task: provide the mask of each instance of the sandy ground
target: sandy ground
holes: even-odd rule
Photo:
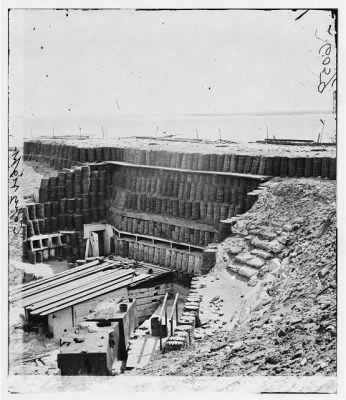
[[[38,263],[34,264],[18,261],[14,261],[10,264],[23,273],[29,274],[33,274],[35,277],[35,279],[42,278],[46,278],[51,276],[57,273],[62,272],[70,268],[69,263],[65,260],[60,261],[56,260],[50,260],[46,263]]]
[[[57,341],[36,332],[29,332],[22,329],[25,325],[24,312],[23,308],[11,304],[9,311],[9,362],[11,374],[46,374],[48,368],[56,369],[56,356],[59,346]],[[23,282],[24,274],[28,276],[33,276],[37,279],[41,278],[45,278],[66,270],[70,268],[66,261],[61,262],[54,260],[48,263],[31,264],[13,260],[10,265],[12,272],[11,276],[12,278],[10,290]],[[48,357],[43,358],[43,363],[39,361],[34,361],[23,363],[20,360],[43,354],[49,354]],[[14,275],[17,279],[13,279]]]
[[[235,153],[245,155],[279,156],[296,157],[306,156],[313,157],[336,157],[336,146],[308,146],[274,145],[255,143],[225,143],[221,144],[218,142],[198,143],[188,142],[174,141],[167,141],[151,139],[133,138],[128,138],[112,138],[105,140],[89,138],[87,139],[56,139],[53,143],[64,143],[70,145],[82,147],[116,147],[133,148],[147,150],[181,152],[183,148],[184,152],[212,154],[228,154]],[[39,140],[46,142],[53,142],[52,139],[45,139],[43,138]]]
[[[200,287],[198,291],[203,297],[201,302],[200,315],[202,328],[197,329],[196,334],[197,338],[201,338],[211,333],[216,329],[232,329],[233,322],[246,305],[247,299],[253,289],[248,287],[246,282],[241,280],[234,274],[228,271],[218,264],[209,274],[199,280]]]

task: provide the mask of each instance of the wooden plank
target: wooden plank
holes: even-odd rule
[[[203,250],[205,249],[205,247],[189,244],[188,243],[171,241],[166,239],[156,237],[145,235],[134,234],[126,232],[120,231],[120,235],[121,234],[131,235],[132,237],[139,238],[138,237],[150,240],[155,240],[159,242],[164,242],[168,244],[173,244],[181,246],[183,246],[194,249]],[[171,247],[172,246],[167,247],[160,243],[155,243],[145,242],[145,246],[153,247],[157,248],[170,249]],[[137,243],[141,243],[140,241],[122,237],[121,237],[117,240],[121,240],[129,242]],[[181,251],[185,251],[183,250],[179,249]],[[185,250],[188,252],[189,252],[189,250]]]
[[[131,296],[138,298],[145,297],[149,295],[165,293],[167,292],[167,288],[162,286],[163,287],[156,288],[158,287],[154,288],[155,287],[147,288],[150,290],[143,292],[141,292],[139,291],[135,293],[134,294],[132,290],[129,290],[129,294],[131,294]]]
[[[16,300],[27,297],[35,293],[38,293],[54,287],[58,287],[67,283],[68,282],[77,280],[84,276],[91,275],[98,271],[101,271],[107,267],[112,266],[112,263],[103,263],[85,271],[77,272],[76,274],[70,275],[66,277],[62,277],[58,280],[52,281],[40,286],[41,287],[30,289],[22,293],[19,293],[13,296],[12,300]]]
[[[173,271],[169,268],[156,264],[151,264],[146,262],[133,260],[134,259],[124,258],[119,256],[115,256],[114,261],[118,262],[122,265],[125,263],[138,272],[147,273],[149,268],[152,269],[154,276],[155,274],[168,273]]]
[[[129,297],[131,297],[135,299],[141,299],[164,294],[168,291],[163,289],[162,290],[158,290],[149,292],[144,294],[134,295],[129,291]]]
[[[147,365],[156,353],[157,354],[160,350],[160,338],[147,335],[143,337],[140,337],[134,341],[131,345],[128,353],[128,357],[126,365],[127,368],[138,368],[140,369]]]
[[[136,299],[137,304],[138,306],[152,304],[150,303],[155,303],[159,302],[164,298],[164,294],[162,295],[158,295],[145,298]]]
[[[157,289],[155,288],[151,288],[135,289],[129,289],[129,294],[133,295],[134,296],[141,295],[145,295],[145,294],[150,292],[154,290],[161,290],[160,289],[158,286]]]
[[[192,227],[190,228],[211,232],[217,232],[216,227],[206,224],[192,220],[186,221],[185,219],[173,217],[172,216],[160,215],[151,214],[149,215],[143,212],[138,212],[125,210],[121,210],[115,207],[111,207],[111,211],[122,216],[139,219],[147,220],[155,222],[166,223],[164,224],[174,225],[182,227]],[[112,226],[117,232],[120,230]]]
[[[267,180],[271,178],[271,176],[263,175],[257,175],[241,173],[231,172],[212,171],[200,170],[196,170],[177,168],[168,167],[152,165],[133,164],[131,163],[119,161],[108,161],[107,164],[113,165],[117,165],[127,167],[137,168],[144,169],[149,169],[162,170],[176,172],[194,174],[218,175],[225,176],[229,176],[242,178],[260,180],[260,181]]]
[[[106,229],[106,225],[108,224],[93,223],[91,224],[84,224],[84,234],[83,238],[88,240],[90,233],[95,232],[103,231]]]
[[[137,268],[134,269],[137,270],[141,270],[146,273],[150,267],[152,269],[154,274],[168,273],[171,272],[171,269],[158,265],[145,263],[139,262],[139,264]]]
[[[155,310],[154,308],[150,309],[151,308],[143,309],[138,309],[137,307],[137,316],[140,317],[144,317],[145,315],[146,319],[152,315],[152,314]]]
[[[86,292],[93,290],[97,290],[104,286],[108,284],[113,284],[114,280],[121,281],[125,277],[132,277],[132,271],[128,272],[124,272],[116,274],[112,274],[108,275],[104,278],[69,291],[65,293],[62,293],[52,297],[43,300],[29,306],[26,308],[30,309],[32,314],[37,313],[37,310],[48,307],[51,303],[56,304],[65,299],[75,298],[75,296],[82,296]]]
[[[61,286],[67,285],[67,284],[85,279],[92,279],[93,275],[96,275],[104,270],[108,266],[101,265],[103,266],[97,266],[93,267],[81,275],[78,274],[67,277],[63,277],[58,281],[49,282],[42,287],[30,289],[22,293],[16,294],[14,297],[14,299],[20,296],[20,300],[30,296],[38,295],[43,292],[53,289],[57,290],[61,289]]]
[[[47,318],[51,320],[50,327],[51,331],[53,334],[55,338],[60,338],[63,334],[65,329],[70,329],[72,328],[74,324],[73,317],[73,309],[72,307],[68,307],[59,311],[54,317],[54,319],[52,315]]]
[[[24,307],[28,307],[32,309],[37,306],[38,303],[50,301],[62,296],[69,296],[70,294],[88,287],[98,286],[107,279],[116,279],[115,271],[108,271],[105,273],[98,274],[94,278],[94,275],[90,276],[88,280],[83,280],[73,281],[60,287],[54,288],[33,296],[27,298],[20,302],[19,304]],[[118,270],[119,273],[124,270]]]
[[[91,263],[85,268],[84,268],[87,264],[77,267],[67,271],[63,271],[62,273],[55,274],[54,276],[36,281],[25,285],[23,285],[22,292],[36,288],[40,291],[40,287],[42,287],[54,281],[59,281],[64,279],[68,277],[79,276],[84,272],[88,275],[88,270],[97,268],[101,265],[99,261],[94,261]],[[109,266],[112,261],[107,261],[107,265]],[[34,283],[34,285],[29,285],[32,283]]]
[[[26,297],[19,301],[19,305],[25,307],[29,305],[37,302],[44,299],[49,298],[57,294],[61,294],[69,291],[77,287],[81,286],[94,280],[101,276],[102,272],[101,272],[88,276],[77,281],[73,281],[65,284],[60,287],[55,287],[42,292],[36,293],[30,296]]]
[[[144,315],[149,315],[151,316],[156,310],[160,304],[160,302],[155,302],[150,304],[137,306],[137,311],[139,312],[143,312],[146,314]]]
[[[124,286],[126,286],[131,279],[131,277],[126,276],[114,282],[109,282],[106,285],[96,288],[84,293],[80,293],[61,300],[32,311],[31,310],[31,314],[36,315],[47,315],[51,313],[82,302],[98,296],[118,289]]]
[[[135,294],[129,291],[129,295],[134,298],[139,299],[150,296],[161,294],[164,293],[162,294],[166,293],[167,290],[164,288],[157,290],[150,290],[149,292],[143,293],[139,293]]]
[[[95,283],[90,284],[77,289],[73,289],[65,293],[57,294],[51,297],[43,299],[34,303],[27,305],[26,308],[32,312],[43,307],[47,307],[63,300],[69,301],[67,300],[71,298],[77,296],[82,296],[93,291],[98,290],[103,287],[113,284],[123,279],[123,277],[131,277],[131,274],[122,274],[124,275],[114,277],[110,276],[107,280],[101,280]]]
[[[160,300],[154,300],[156,301],[151,301],[147,303],[138,305],[139,304],[136,304],[137,308],[139,311],[144,310],[148,310],[154,308],[155,308],[155,310],[160,306],[161,302]]]
[[[26,358],[21,359],[17,359],[10,363],[16,364],[14,365],[24,363],[36,360],[39,360],[48,356],[51,356],[51,352],[48,353],[42,354],[41,354],[34,356]]]
[[[85,258],[87,258],[89,254],[90,242],[90,238],[88,238],[86,242],[85,253]]]
[[[109,292],[114,291],[128,285],[128,284],[131,280],[131,277],[130,279],[126,279],[118,284],[109,286],[103,289],[96,292],[94,292],[85,296],[81,298],[75,299],[74,300],[69,302],[70,303],[65,303],[56,307],[52,309],[50,309],[40,312],[40,315],[44,316],[50,314],[59,310],[81,302],[87,300],[91,298],[96,297]]]
[[[100,264],[100,260],[95,260],[95,261],[76,267],[72,269],[55,274],[51,277],[31,282],[28,283],[23,285],[17,286],[13,289],[14,292],[19,291],[26,290],[32,287],[40,286],[41,285],[45,283],[59,278],[63,276],[69,275],[77,272],[97,265]]]
[[[134,277],[132,282],[130,283],[135,285],[143,281],[150,280],[151,278],[151,276],[147,274],[140,274]]]
[[[156,300],[158,301],[150,302],[143,304],[137,305],[138,312],[139,311],[147,311],[151,310],[151,314],[154,312],[161,303],[161,301],[160,300]]]
[[[146,288],[132,289],[129,290],[129,293],[140,294],[144,294],[149,292],[153,290],[161,290],[161,289],[165,290],[171,287],[171,283],[160,283],[162,284],[157,284],[154,286]]]
[[[94,232],[90,232],[90,238],[89,236],[90,242],[90,243],[92,251],[92,256],[99,256],[99,247],[98,238],[98,234]]]

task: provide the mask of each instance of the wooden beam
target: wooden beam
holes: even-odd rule
[[[148,215],[148,213],[142,212],[138,212],[125,210],[121,210],[114,207],[110,207],[111,211],[122,216],[139,219],[162,223],[172,225],[183,227],[188,227],[194,229],[211,232],[214,233],[218,231],[215,226],[209,225],[204,223],[198,222],[195,220],[186,220],[182,218],[174,217],[166,215],[158,215],[152,214]],[[117,232],[121,232],[120,229],[116,228],[112,226]]]
[[[28,283],[23,285],[17,286],[13,289],[14,293],[18,291],[26,290],[33,287],[39,286],[46,282],[54,280],[67,275],[73,274],[84,269],[86,269],[94,266],[100,264],[100,260],[96,260],[91,262],[72,269],[55,274],[51,277],[42,279]]]
[[[167,239],[163,239],[147,235],[140,235],[123,232],[119,232],[128,235],[134,236],[138,236],[144,239],[153,240],[157,242],[161,242],[169,244],[174,244],[180,246],[187,247],[187,251],[190,248],[194,248],[199,250],[203,250],[206,248],[204,247],[195,245],[191,245],[186,243],[181,242],[171,241]],[[160,246],[160,243],[149,243],[145,242],[145,245],[147,246],[165,248],[167,247]],[[120,236],[119,240],[124,240],[128,242],[141,243],[141,242],[136,240],[132,240],[128,238],[121,238]],[[178,249],[182,251],[184,250],[182,249]],[[172,246],[169,247],[172,248]]]
[[[77,304],[90,299],[116,290],[128,285],[131,282],[132,278],[128,278],[114,285],[107,286],[107,287],[97,291],[89,294],[82,297],[79,297],[67,303],[64,303],[59,305],[54,308],[45,310],[40,312],[40,315],[44,316],[68,307],[72,305]]]
[[[75,298],[75,296],[82,296],[84,292],[96,290],[101,287],[110,284],[115,280],[117,281],[129,276],[133,277],[133,270],[126,270],[121,273],[111,274],[106,275],[106,277],[102,278],[96,280],[81,286],[76,287],[66,292],[62,293],[58,293],[54,295],[32,304],[28,305],[27,308],[36,314],[36,311],[46,307],[52,304],[60,303],[60,301],[72,298]]]
[[[55,287],[28,297],[22,300],[19,304],[24,307],[30,306],[35,304],[46,299],[53,299],[56,295],[60,295],[64,293],[67,293],[74,289],[87,285],[87,284],[96,282],[100,279],[108,276],[111,272],[105,274],[101,271],[89,276],[73,281],[66,283],[60,287]]]
[[[108,161],[104,164],[123,166],[124,167],[129,167],[145,169],[149,169],[162,170],[166,171],[175,172],[195,174],[200,174],[215,175],[228,176],[242,178],[260,180],[260,181],[267,180],[271,178],[271,176],[263,175],[258,175],[241,173],[231,172],[212,171],[198,170],[185,169],[168,167],[152,165],[148,165],[134,164],[126,162],[116,161]]]
[[[54,280],[50,280],[46,282],[42,282],[41,286],[36,287],[17,293],[11,297],[11,301],[18,300],[29,296],[35,293],[38,293],[54,287],[57,287],[67,283],[68,282],[73,281],[85,276],[91,275],[96,272],[101,271],[106,268],[111,266],[114,264],[111,262],[104,262],[106,263],[89,268],[84,271],[80,271],[74,274],[71,274],[67,276],[63,276],[58,279]]]

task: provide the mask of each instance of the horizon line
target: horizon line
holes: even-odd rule
[[[331,110],[305,110],[301,111],[279,111],[247,112],[223,113],[173,113],[169,114],[144,113],[128,114],[124,113],[113,115],[115,114],[98,114],[91,117],[96,119],[108,117],[115,118],[134,117],[138,118],[153,117],[163,117],[167,118],[182,117],[221,117],[244,116],[271,116],[308,115],[329,114],[331,115],[336,114]],[[11,115],[10,118],[27,120],[39,118],[42,119],[50,118],[55,119],[60,117],[47,114],[49,115],[42,116],[19,116]],[[70,114],[69,117],[74,118],[81,118],[85,117],[81,114],[77,115]],[[61,118],[66,118],[66,115],[62,115],[61,114]],[[88,114],[88,118],[91,118],[90,114]]]

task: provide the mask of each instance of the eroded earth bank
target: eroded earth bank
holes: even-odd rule
[[[335,181],[326,181],[318,179],[284,179],[277,178],[266,184],[267,188],[250,211],[238,217],[232,229],[232,235],[219,245],[216,267],[206,276],[199,277],[196,286],[197,292],[203,295],[200,313],[202,327],[196,329],[195,346],[187,351],[172,352],[162,355],[137,374],[156,375],[222,376],[247,375],[336,375],[336,216],[335,212],[336,190]],[[250,262],[263,262],[260,272],[246,283],[236,277],[237,268]],[[267,247],[269,242],[274,248]]]

